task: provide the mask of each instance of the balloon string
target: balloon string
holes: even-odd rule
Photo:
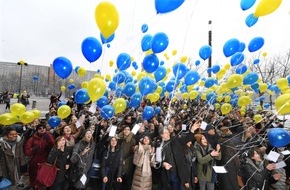
[[[181,53],[183,54],[184,52],[185,45],[187,40],[189,28],[191,21],[193,17],[194,12],[195,14],[195,9],[198,2],[199,1],[195,1],[195,4],[193,9],[191,13],[186,27],[185,38],[184,39]]]

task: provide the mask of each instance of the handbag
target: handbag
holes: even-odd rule
[[[99,159],[95,158],[94,159],[92,163],[92,165],[88,172],[88,174],[87,174],[89,178],[91,178],[100,179],[101,177],[101,163]]]
[[[0,190],[8,190],[9,188],[12,184],[12,182],[6,178],[3,178],[1,182],[0,183]]]
[[[79,179],[80,181],[80,179],[84,173],[85,167],[86,167],[86,163],[83,162],[79,154],[75,152],[72,154],[76,154],[80,159],[80,164],[75,164],[71,165],[70,169],[69,167],[68,176],[67,174],[68,180],[72,183],[76,183]]]
[[[55,166],[57,160],[57,156],[56,158],[53,165],[46,163],[42,163],[38,164],[38,170],[36,180],[37,184],[39,184],[45,187],[49,187],[54,183],[57,173],[59,169]]]

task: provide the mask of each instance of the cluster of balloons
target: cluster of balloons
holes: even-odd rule
[[[34,109],[30,111],[27,111],[25,106],[23,104],[19,103],[15,103],[11,105],[10,109],[10,113],[5,113],[0,115],[0,124],[5,125],[11,125],[15,123],[20,121],[21,122],[24,124],[26,124],[30,123],[35,119],[40,118],[41,114],[40,110]]]

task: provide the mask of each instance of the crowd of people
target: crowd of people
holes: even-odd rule
[[[236,109],[225,115],[221,114],[219,110],[211,107],[201,100],[177,100],[173,102],[168,99],[164,98],[153,104],[149,100],[144,100],[138,109],[126,109],[123,113],[117,114],[110,119],[103,119],[98,108],[92,111],[89,104],[83,105],[77,105],[71,97],[66,102],[71,108],[70,116],[62,120],[59,126],[52,128],[48,123],[49,118],[57,115],[58,99],[55,95],[52,99],[45,120],[35,119],[32,123],[24,125],[20,123],[9,126],[1,126],[0,151],[0,181],[5,178],[12,182],[10,189],[27,189],[76,190],[90,189],[117,190],[181,190],[189,189],[194,190],[236,190],[240,189],[249,190],[288,190],[290,182],[290,162],[289,155],[280,153],[286,150],[290,150],[290,147],[273,147],[267,140],[267,130],[274,127],[284,127],[282,122],[271,112],[261,112],[263,120],[257,123],[253,120],[254,111],[249,108],[244,116]],[[44,187],[37,181],[38,167],[42,163],[56,164],[59,170],[52,186]],[[145,105],[163,108],[149,120],[142,119],[142,112]],[[285,167],[277,167],[276,163],[264,158],[271,150],[280,154],[278,160],[286,163]],[[24,188],[23,177],[29,176],[29,186]],[[220,172],[221,168],[227,172]]]

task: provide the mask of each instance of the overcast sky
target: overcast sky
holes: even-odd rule
[[[222,65],[230,60],[223,55],[222,48],[225,42],[234,37],[247,44],[253,38],[259,36],[265,38],[265,44],[260,52],[267,52],[269,56],[286,52],[290,47],[290,0],[284,0],[279,8],[272,14],[259,18],[258,22],[250,28],[246,26],[245,20],[248,15],[254,12],[258,1],[250,10],[244,11],[240,8],[240,0],[186,0],[183,5],[176,10],[166,14],[157,15],[154,4],[155,0],[111,0],[119,12],[120,23],[115,33],[115,38],[110,44],[110,48],[104,47],[103,55],[95,62],[90,64],[83,56],[81,50],[81,43],[86,37],[93,36],[100,40],[100,33],[95,21],[95,9],[100,1],[96,0],[0,0],[0,61],[11,62],[17,62],[22,59],[31,64],[44,65],[50,65],[56,57],[64,56],[71,60],[74,67],[81,66],[91,70],[101,69],[103,73],[111,72],[109,65],[110,60],[115,61],[118,54],[124,52],[129,54],[137,60],[140,68],[141,61],[144,55],[141,49],[141,39],[144,34],[140,31],[142,24],[146,24],[150,27],[147,33],[153,35],[157,32],[165,32],[169,38],[169,45],[165,52],[172,57],[164,65],[169,67],[183,55],[189,56],[196,60],[200,59],[198,55],[199,48],[208,43],[208,20],[212,20],[213,42],[212,41],[213,51],[212,58],[213,62]],[[178,54],[174,58],[171,55],[172,50],[177,50]],[[250,53],[246,51],[244,56],[249,57]],[[164,59],[162,52],[158,58]]]

